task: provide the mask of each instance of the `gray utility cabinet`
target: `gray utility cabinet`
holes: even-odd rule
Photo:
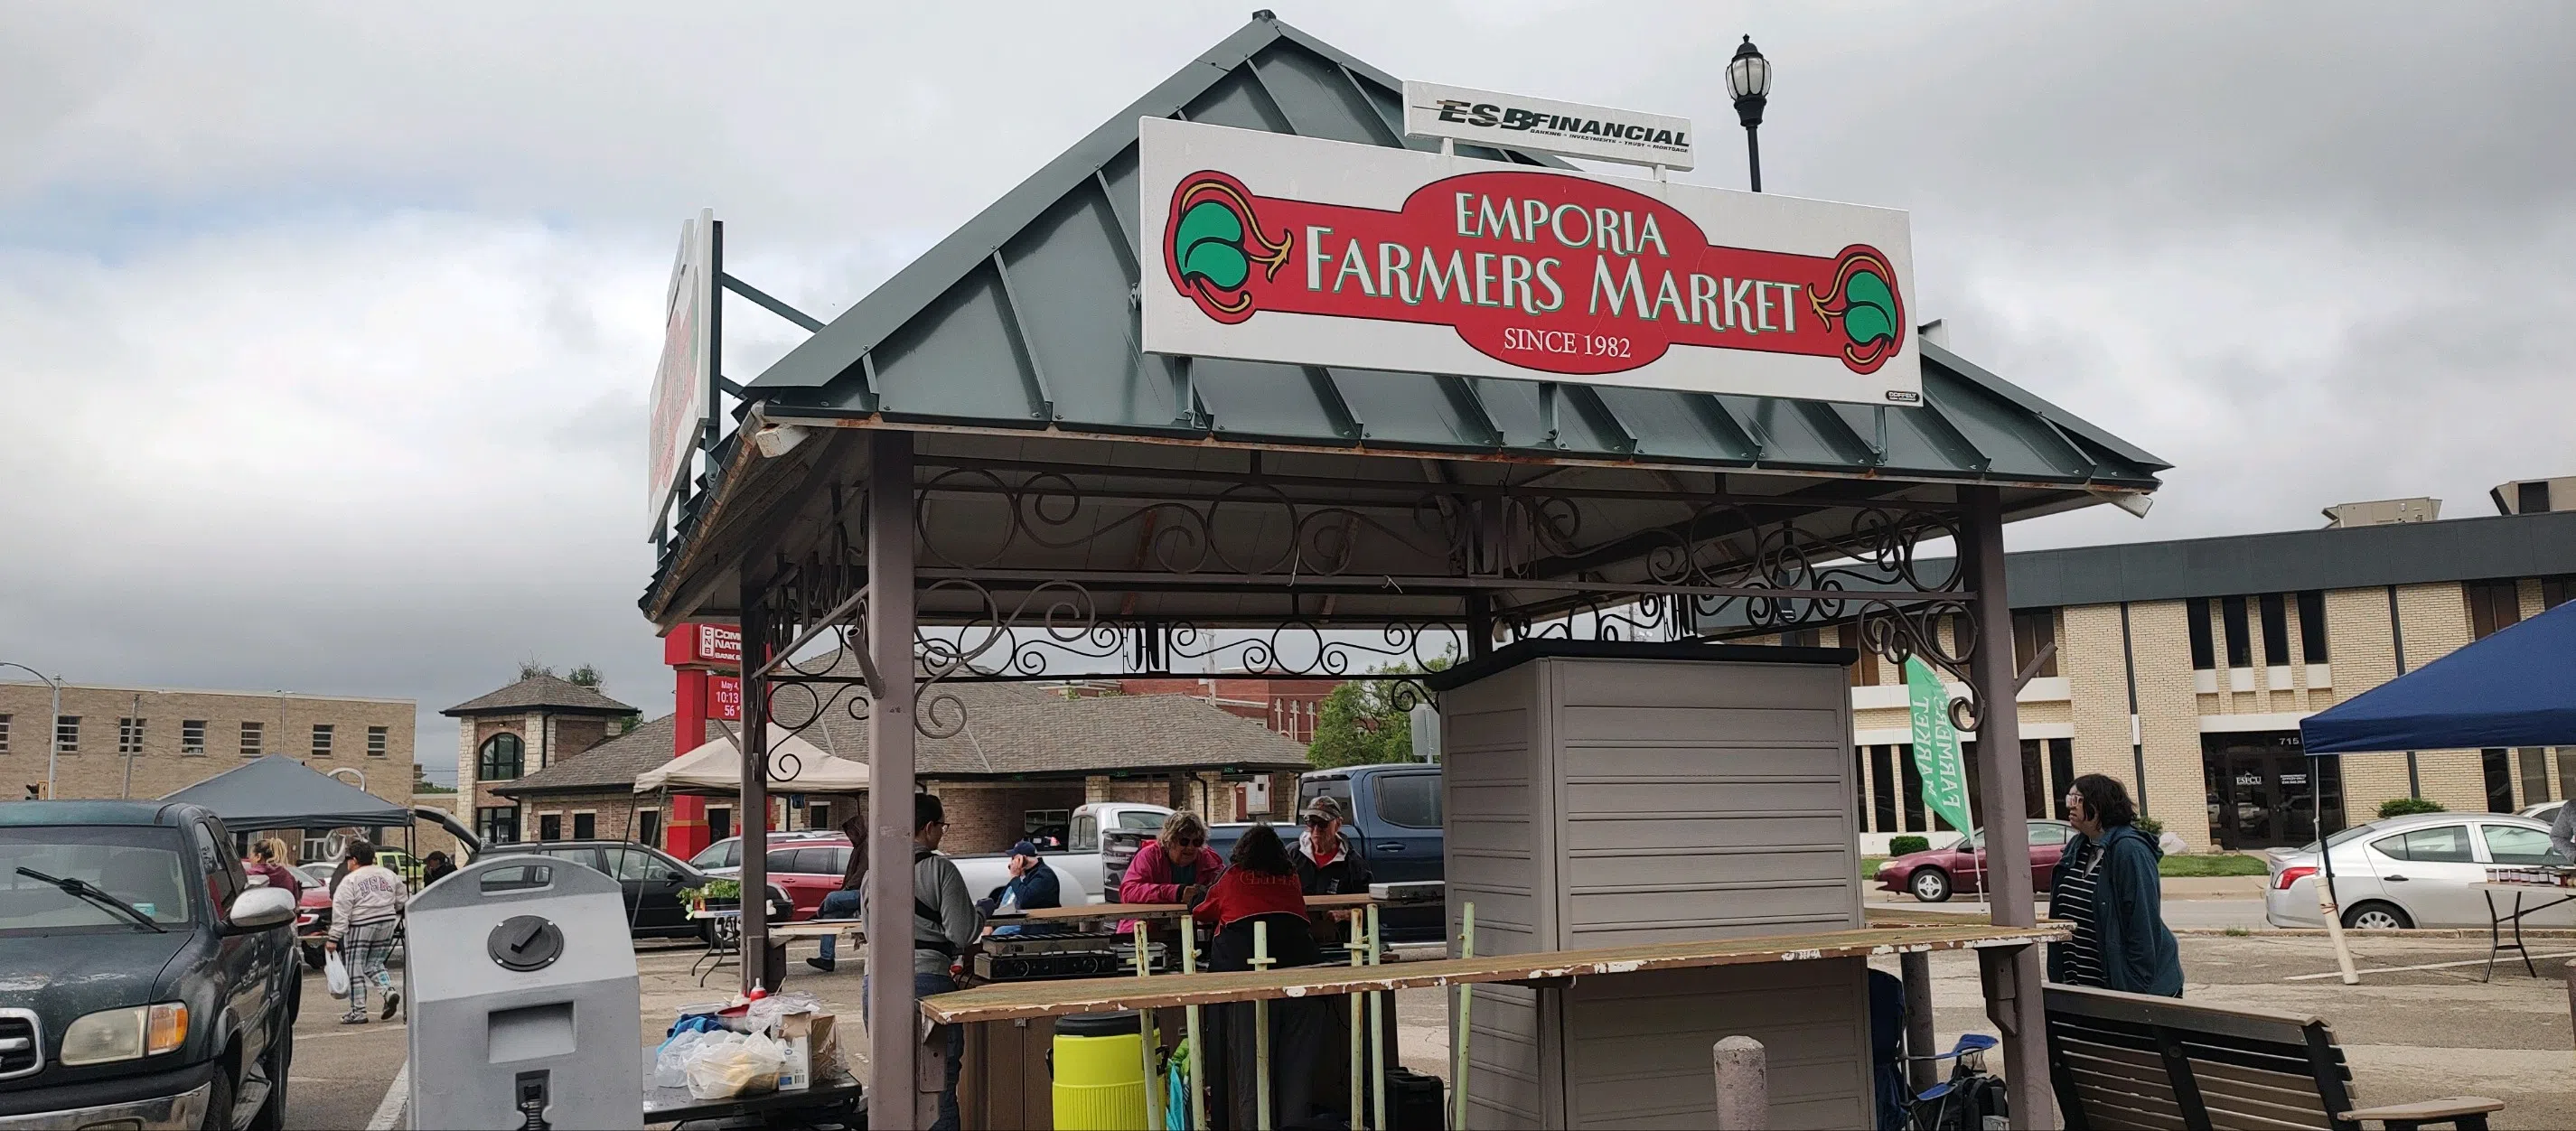
[[[1462,906],[1474,903],[1479,956],[1845,930],[1863,927],[1846,649],[1534,640],[1432,677],[1442,715],[1447,896],[1453,953]],[[1709,1127],[1715,1111],[1710,1046],[1726,1035],[1754,1036],[1768,1048],[1773,1127],[1859,1128],[1871,1124],[1866,963],[1854,958],[1583,977],[1567,987],[1479,986],[1474,997],[1469,1127]]]

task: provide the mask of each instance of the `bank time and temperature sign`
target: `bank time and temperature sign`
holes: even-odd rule
[[[1140,121],[1144,348],[1150,352],[1285,363],[1886,404],[1920,402],[1919,356],[1909,319],[1913,280],[1908,217],[1899,211],[1523,166],[1151,118]]]

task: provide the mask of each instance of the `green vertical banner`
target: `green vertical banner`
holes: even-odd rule
[[[1973,830],[1957,732],[1950,719],[1948,694],[1938,674],[1918,657],[1908,657],[1904,665],[1909,692],[1913,755],[1921,779],[1924,803],[1961,832]]]

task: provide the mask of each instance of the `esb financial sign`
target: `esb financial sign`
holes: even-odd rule
[[[1301,364],[1824,400],[1910,404],[1920,402],[1919,353],[1909,321],[1913,279],[1908,218],[1899,211],[1521,166],[1157,119],[1140,121],[1144,348],[1150,352]]]

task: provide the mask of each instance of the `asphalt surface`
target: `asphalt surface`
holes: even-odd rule
[[[288,1127],[316,1131],[352,1131],[370,1126],[394,1079],[407,1060],[407,1027],[403,1013],[390,1020],[345,1026],[338,1023],[346,1004],[328,996],[322,974],[307,970],[296,1031],[294,1057],[289,1079]],[[403,970],[392,970],[399,986]]]
[[[2179,929],[2215,929],[2238,928],[2251,931],[2269,931],[2261,899],[2169,899],[2163,905],[2163,918],[2169,927]],[[1872,900],[1867,904],[1871,909],[1910,914],[1954,915],[1983,921],[1987,915],[1973,898],[1955,898],[1945,903],[1925,904],[1903,895],[1886,900]],[[2047,903],[2043,900],[2034,905],[2034,916],[2045,917]]]

